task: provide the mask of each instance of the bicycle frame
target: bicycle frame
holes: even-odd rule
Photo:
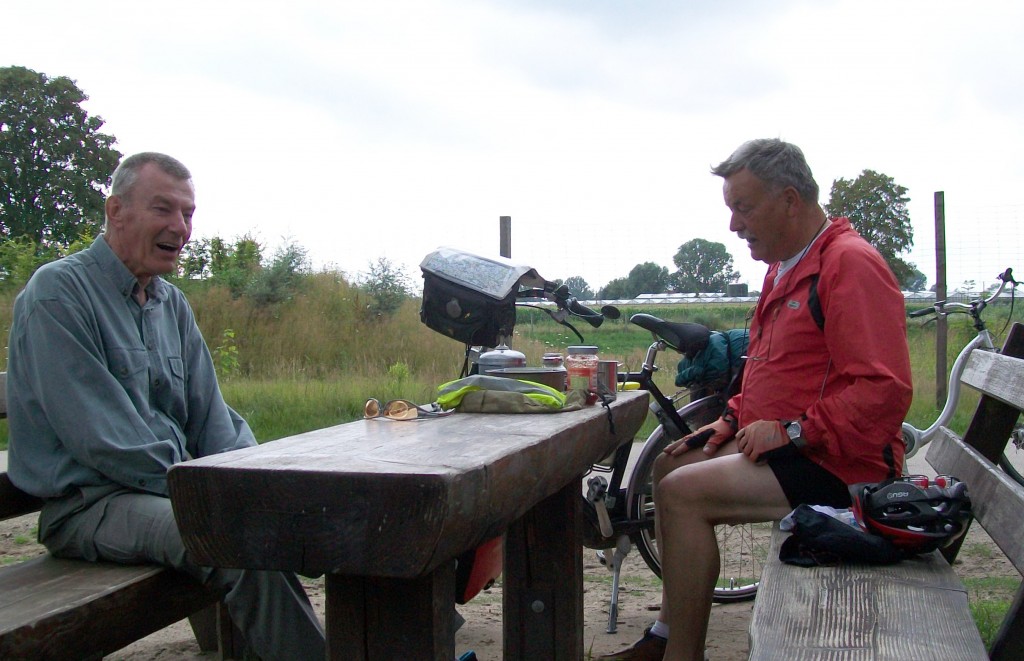
[[[906,449],[905,458],[912,457],[925,445],[932,441],[938,433],[941,427],[947,426],[952,420],[957,408],[962,390],[961,378],[970,355],[974,350],[998,351],[982,317],[982,312],[1009,286],[1013,292],[1017,284],[1012,275],[1012,269],[1008,268],[999,275],[1000,285],[989,297],[981,297],[966,304],[936,301],[931,308],[926,308],[910,313],[909,317],[918,317],[932,314],[945,317],[951,314],[966,314],[971,317],[977,335],[961,351],[955,360],[950,372],[947,387],[947,398],[942,410],[936,420],[924,430],[919,429],[907,422],[902,423],[902,434]]]
[[[947,426],[952,420],[958,406],[962,387],[961,378],[969,357],[973,350],[996,351],[991,333],[987,329],[983,329],[963,349],[955,360],[950,372],[947,387],[947,398],[942,410],[936,419],[930,426],[923,430],[917,428],[907,422],[902,423],[902,431],[904,440],[907,445],[906,458],[912,457],[923,447],[935,438],[941,427]]]

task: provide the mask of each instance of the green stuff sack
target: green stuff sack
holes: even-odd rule
[[[444,409],[456,409],[465,412],[514,413],[547,413],[581,409],[584,399],[579,391],[564,393],[539,383],[485,375],[473,375],[461,379],[442,384],[438,389],[437,403]]]

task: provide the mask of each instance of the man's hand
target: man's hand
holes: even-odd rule
[[[729,440],[734,434],[732,426],[720,417],[713,422],[702,427],[693,433],[667,445],[663,451],[667,454],[674,456],[678,456],[690,450],[692,441],[702,438],[706,438],[703,444],[703,452],[708,455],[714,455],[721,444]]]
[[[765,453],[788,444],[789,440],[782,427],[781,421],[773,420],[760,420],[752,423],[737,432],[736,439],[738,448],[747,458],[756,463],[760,461]]]

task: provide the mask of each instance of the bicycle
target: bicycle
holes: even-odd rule
[[[902,434],[906,449],[906,457],[910,458],[937,436],[941,427],[947,426],[952,420],[958,406],[962,389],[961,377],[966,367],[968,357],[974,350],[999,352],[982,316],[983,311],[1009,286],[1011,293],[1011,316],[1015,297],[1015,290],[1018,283],[1013,277],[1010,267],[996,277],[1000,282],[998,288],[988,297],[981,296],[967,303],[936,301],[932,306],[909,312],[907,317],[916,318],[932,315],[944,317],[954,314],[964,314],[970,317],[977,334],[960,352],[953,364],[949,377],[946,402],[935,421],[923,431],[905,421],[902,426]],[[1019,484],[1024,485],[1024,477],[1013,465],[1004,452],[997,464]],[[1024,431],[1018,427],[1009,441],[1019,450],[1024,444]]]
[[[711,331],[697,323],[666,321],[648,314],[633,314],[629,321],[652,333],[654,341],[648,348],[640,371],[619,373],[619,382],[634,382],[649,393],[651,410],[660,424],[642,444],[632,470],[627,470],[632,443],[619,447],[608,466],[595,466],[588,481],[585,512],[591,525],[585,528],[584,546],[600,550],[615,549],[610,561],[605,553],[604,560],[613,573],[608,632],[614,633],[618,607],[619,574],[622,562],[635,545],[650,569],[660,578],[661,566],[654,526],[653,470],[655,461],[667,445],[719,417],[729,397],[739,386],[732,372],[712,382],[666,396],[654,381],[657,355],[668,348],[690,357],[706,348]],[[724,603],[749,600],[755,597],[762,567],[767,554],[771,531],[771,523],[716,526],[721,562],[720,575],[713,592],[713,602]],[[611,482],[605,479],[601,472],[611,473]]]
[[[655,340],[648,348],[639,372],[619,372],[618,382],[633,382],[649,393],[651,410],[659,424],[642,444],[635,462],[630,470],[632,443],[622,444],[613,455],[609,464],[594,466],[586,481],[586,497],[581,493],[584,521],[583,546],[600,551],[615,549],[610,559],[605,555],[604,560],[613,574],[607,632],[615,633],[618,608],[619,578],[623,561],[635,545],[650,569],[660,578],[661,566],[654,526],[653,470],[655,460],[669,443],[718,418],[735,386],[728,378],[719,379],[717,383],[678,392],[671,397],[665,395],[654,381],[658,353],[671,349],[681,354],[693,356],[707,346],[710,330],[697,323],[666,321],[647,314],[634,314],[629,321],[654,334]],[[724,525],[716,527],[721,559],[721,572],[712,599],[719,604],[754,599],[770,539],[771,523]],[[556,312],[546,311],[561,324],[561,310],[593,322],[601,317],[616,318],[619,312],[606,306],[599,314],[583,306],[565,292],[554,291],[524,290],[523,296],[543,297],[556,304]]]
[[[611,464],[595,466],[587,482],[587,495],[580,494],[584,523],[583,546],[601,551],[615,548],[609,567],[613,572],[612,602],[609,611],[608,632],[615,632],[620,564],[635,544],[650,569],[660,577],[661,568],[654,528],[653,473],[654,461],[666,445],[720,416],[728,397],[725,381],[704,388],[697,398],[695,392],[681,391],[668,398],[654,381],[657,354],[668,349],[692,356],[707,346],[710,330],[700,324],[664,321],[650,315],[636,314],[629,320],[654,334],[655,340],[649,347],[639,372],[619,373],[619,381],[636,382],[651,398],[650,408],[660,424],[642,444],[636,463],[630,470],[630,456],[633,443],[624,443],[612,456]],[[451,250],[444,256],[455,255],[449,262],[432,265],[431,276],[439,294],[425,292],[421,318],[430,328],[464,342],[467,350],[460,376],[478,372],[477,360],[490,345],[506,347],[515,323],[515,310],[520,307],[539,308],[584,341],[582,334],[569,321],[576,317],[597,328],[607,319],[619,319],[620,311],[613,306],[603,306],[599,312],[582,305],[565,286],[545,281],[532,270]],[[722,575],[712,597],[718,602],[753,599],[770,535],[770,524],[719,527]],[[460,316],[477,320],[472,329],[460,326],[449,327],[443,318],[451,309],[463,313],[470,308],[474,314]],[[472,296],[478,292],[488,293],[487,306],[477,306]],[[485,337],[484,344],[470,341]],[[531,286],[522,285],[527,278]]]

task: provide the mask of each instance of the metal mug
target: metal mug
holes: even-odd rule
[[[597,391],[600,398],[606,401],[615,400],[618,383],[617,379],[619,362],[612,360],[598,360],[597,385]]]

